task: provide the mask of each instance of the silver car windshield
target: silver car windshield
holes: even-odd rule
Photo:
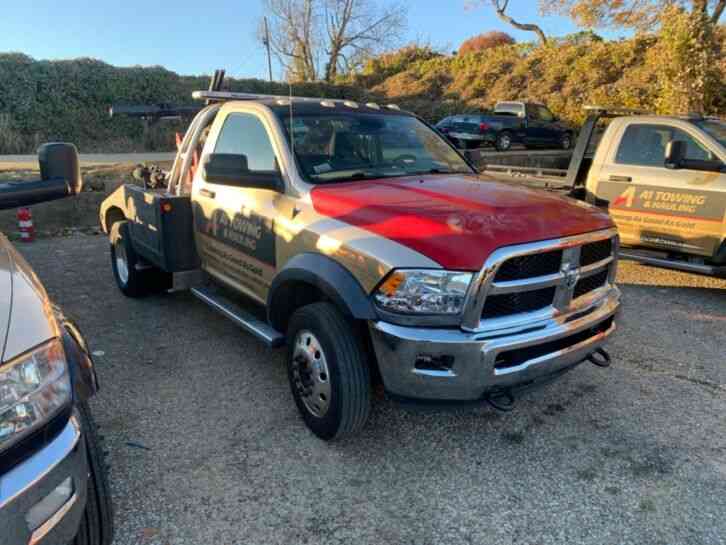
[[[415,117],[406,115],[345,113],[341,114],[307,114],[294,116],[292,130],[288,115],[282,119],[288,138],[293,134],[295,155],[304,176],[310,183],[319,184],[363,179],[386,178],[419,174],[456,173],[473,174],[473,170],[455,150],[434,131]]]

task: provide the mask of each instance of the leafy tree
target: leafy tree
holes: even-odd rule
[[[467,54],[505,45],[511,45],[515,43],[515,39],[506,33],[498,31],[491,31],[473,37],[468,39],[462,43],[458,51],[459,55]]]
[[[662,20],[661,14],[670,7],[680,7],[697,16],[705,23],[717,24],[726,8],[726,0],[540,0],[540,11],[544,14],[559,14],[568,16],[578,25],[585,28],[607,27],[614,28],[630,28],[638,30],[653,30]]]
[[[687,12],[675,6],[670,6],[664,10],[661,16],[660,27],[657,44],[648,52],[648,62],[657,76],[658,96],[655,102],[656,109],[661,113],[670,114],[682,114],[690,112],[706,113],[713,110],[717,101],[725,93],[724,75],[719,69],[719,62],[721,55],[720,44],[714,28],[703,12]]]

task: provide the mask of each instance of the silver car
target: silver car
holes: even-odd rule
[[[99,390],[94,365],[85,341],[77,329],[49,299],[42,285],[31,268],[4,235],[0,235],[0,428],[0,542],[4,545],[109,545],[113,536],[112,511],[105,467],[96,428],[86,401]],[[75,148],[67,144],[45,144],[39,151],[42,181],[0,183],[0,210],[72,195],[80,190],[81,180]]]

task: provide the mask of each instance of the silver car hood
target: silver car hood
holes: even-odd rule
[[[30,266],[15,249],[5,236],[0,235],[0,338],[2,342],[2,354],[0,362],[8,361],[36,346],[59,335],[58,325],[55,319],[52,305],[42,285]]]

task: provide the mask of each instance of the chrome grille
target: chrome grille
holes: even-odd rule
[[[539,254],[527,255],[514,257],[501,264],[495,277],[495,281],[505,281],[516,280],[556,273],[559,271],[562,261],[562,250],[553,250],[555,251],[546,252]]]
[[[608,239],[583,245],[581,251],[581,257],[580,262],[581,266],[587,266],[607,258],[612,254],[612,239]]]
[[[540,310],[547,307],[552,303],[556,289],[555,287],[546,288],[525,292],[517,292],[499,295],[492,295],[487,298],[482,313],[482,319],[494,318],[524,312],[530,312]]]
[[[573,299],[576,299],[605,285],[608,279],[609,270],[606,269],[602,271],[587,277],[581,278],[576,285],[573,294]]]
[[[462,328],[473,331],[482,330],[491,327],[499,328],[526,322],[529,313],[536,313],[538,318],[568,313],[582,308],[592,303],[593,299],[584,297],[613,281],[618,245],[617,232],[613,229],[560,239],[516,246],[501,248],[493,253],[473,283],[465,305]]]

